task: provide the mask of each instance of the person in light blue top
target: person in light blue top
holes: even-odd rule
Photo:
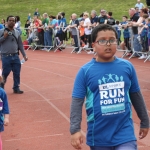
[[[139,1],[141,0],[137,0],[137,5],[136,3],[135,8],[138,7],[139,9],[139,10],[143,8],[144,8],[144,4]]]
[[[90,148],[90,150],[137,150],[137,146],[136,139],[134,132],[134,128],[132,116],[132,105],[133,105],[141,122],[140,123],[139,139],[143,139],[148,133],[150,125],[149,120],[148,114],[146,108],[139,86],[137,77],[136,72],[132,64],[128,61],[121,58],[117,58],[115,55],[117,47],[117,35],[116,30],[111,26],[106,24],[102,24],[95,27],[92,32],[92,44],[94,51],[96,54],[96,58],[94,58],[89,62],[82,66],[77,74],[74,84],[72,95],[71,109],[70,116],[70,123],[71,143],[74,148],[81,150],[82,148],[83,138],[81,130],[82,108],[84,101],[87,115],[87,130],[86,143]]]
[[[54,29],[54,31],[58,23],[58,21],[57,21],[55,16],[51,15],[49,16],[50,20],[50,26],[49,27]]]

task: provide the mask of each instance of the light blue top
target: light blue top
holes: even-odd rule
[[[141,9],[145,6],[144,5],[143,3],[138,3],[134,6],[137,7],[140,9]]]
[[[50,21],[50,25],[54,25],[54,30],[56,26],[57,26],[58,22],[58,20],[54,19],[53,19],[54,20]]]

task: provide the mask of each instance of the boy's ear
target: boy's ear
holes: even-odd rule
[[[96,43],[92,43],[92,48],[94,48],[95,44]]]

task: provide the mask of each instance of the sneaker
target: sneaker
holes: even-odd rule
[[[43,48],[42,50],[47,50],[47,48]]]
[[[22,93],[24,92],[19,89],[15,90],[14,91],[13,89],[14,93],[19,94],[24,94]]]
[[[86,45],[83,47],[84,49],[88,48],[88,45]]]
[[[147,57],[143,55],[138,58],[139,59],[145,59]]]
[[[94,54],[94,52],[93,51],[89,51],[89,52],[86,53],[88,54]]]

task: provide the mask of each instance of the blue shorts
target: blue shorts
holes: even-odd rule
[[[109,147],[100,147],[92,146],[91,145],[90,150],[137,150],[137,142],[136,141],[132,141],[130,142],[129,142],[115,146]]]

